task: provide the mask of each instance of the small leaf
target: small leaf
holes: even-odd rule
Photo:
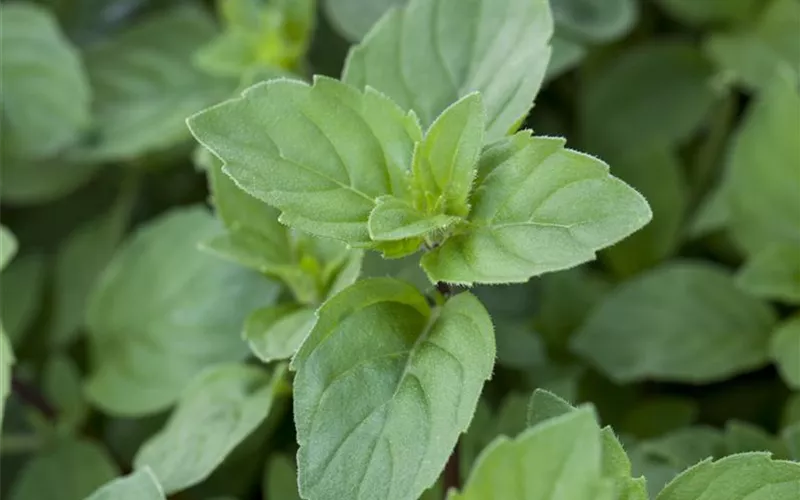
[[[42,376],[42,388],[44,395],[55,407],[59,427],[64,429],[68,432],[74,432],[81,426],[90,412],[82,390],[81,379],[81,374],[78,367],[72,359],[62,354],[56,354],[51,357],[44,366]]]
[[[2,271],[16,254],[18,249],[18,243],[16,238],[10,230],[4,226],[0,225],[0,271]]]
[[[550,0],[554,18],[559,31],[579,39],[594,42],[610,41],[621,37],[628,33],[634,26],[638,18],[639,7],[634,0],[606,0],[600,3],[589,0]]]
[[[781,324],[773,334],[770,343],[770,355],[775,362],[782,377],[789,386],[795,389],[800,389],[800,316],[797,316]]]
[[[118,472],[107,452],[93,442],[71,438],[57,440],[33,457],[18,474],[11,489],[9,496],[10,500],[37,500],[48,499],[71,500],[83,500],[99,487],[117,476]]]
[[[723,32],[712,34],[706,44],[706,51],[717,64],[746,88],[752,90],[758,90],[769,86],[777,74],[781,73],[787,76],[796,85],[800,80],[800,47],[796,42],[796,36],[800,23],[800,5],[794,0],[776,0],[768,2],[755,23],[744,23],[743,29],[731,32]],[[749,21],[757,14],[752,7],[746,10],[743,18]],[[750,4],[762,4],[757,0],[750,0]],[[735,2],[727,0],[727,4],[742,3],[742,0]],[[693,2],[699,4],[710,2]]]
[[[527,415],[527,426],[532,427],[546,421],[576,410],[571,404],[558,396],[548,391],[541,389],[536,389],[529,400]]]
[[[767,362],[769,333],[775,322],[775,315],[769,306],[743,293],[736,288],[730,275],[718,267],[697,262],[679,261],[656,269],[625,283],[611,293],[605,301],[597,307],[572,341],[572,349],[617,382],[652,380],[698,383],[716,381],[763,366]]]
[[[298,491],[297,474],[293,460],[283,455],[275,455],[269,459],[266,465],[263,483],[263,499],[288,500],[302,500]]]
[[[657,496],[657,500],[728,500],[732,498],[747,498],[747,500],[794,500],[800,491],[800,463],[772,460],[767,453],[746,453],[727,457],[714,462],[704,461],[685,471],[667,485],[661,493]]]
[[[116,479],[104,485],[87,498],[85,500],[166,500],[163,490],[158,482],[156,477],[150,468],[146,467],[124,477]]]
[[[393,197],[386,196],[378,198],[376,206],[369,215],[369,227],[370,237],[376,241],[397,241],[411,239],[418,239],[417,248],[423,242],[423,237],[432,233],[443,230],[458,221],[459,217],[442,214],[428,216],[416,209],[406,202]]]
[[[2,131],[2,163],[4,171],[10,162],[45,158],[74,143],[90,123],[89,103],[91,91],[78,52],[61,32],[55,18],[47,9],[29,2],[16,2],[0,7],[0,45],[4,46],[0,78],[3,102]]]
[[[737,276],[737,284],[744,290],[753,295],[767,299],[777,300],[800,305],[800,246],[781,245],[779,244],[766,247],[748,260]]]
[[[193,380],[182,395],[176,409],[163,429],[144,444],[134,459],[135,469],[151,468],[167,495],[185,489],[202,481],[214,471],[240,442],[244,440],[267,416],[275,398],[277,387],[283,383],[285,367],[279,366],[271,377],[262,369],[239,364],[228,364],[208,370]]]
[[[486,132],[488,140],[496,140],[506,135],[529,111],[542,83],[550,55],[549,41],[553,30],[553,20],[546,0],[411,0],[405,8],[391,11],[378,22],[360,44],[351,49],[341,80],[359,88],[372,87],[385,94],[406,110],[413,110],[420,118],[424,127],[430,126],[445,109],[463,97],[476,91],[481,93],[486,111]]]
[[[800,134],[800,96],[795,85],[785,78],[776,78],[753,102],[732,141],[724,192],[727,197],[730,211],[730,228],[737,243],[752,256],[774,243],[783,243],[796,246],[800,243],[800,199],[797,195],[797,182],[800,178],[800,150],[797,146],[797,138]]]
[[[480,303],[469,293],[458,294],[432,313],[424,297],[409,285],[387,278],[361,280],[332,298],[319,310],[316,324],[292,362],[297,372],[294,385],[294,414],[300,448],[298,454],[300,491],[306,497],[322,500],[364,495],[388,500],[418,498],[438,477],[459,435],[469,424],[484,382],[491,374],[495,353],[494,339],[490,318]]]
[[[24,340],[24,336],[36,319],[41,308],[45,289],[46,263],[44,256],[37,253],[30,253],[14,259],[8,267],[0,275],[0,314],[6,334],[13,345],[18,345]]]
[[[448,500],[489,500],[493,499],[516,500],[595,500],[601,484],[601,444],[600,433],[591,409],[587,407],[563,415],[529,429],[513,440],[503,437],[498,438],[482,453],[461,493],[450,492]]]
[[[197,243],[219,233],[220,228],[206,210],[196,207],[173,210],[138,230],[120,249],[102,275],[89,301],[87,319],[93,356],[91,372],[85,388],[90,401],[106,412],[118,415],[137,416],[162,411],[175,402],[184,386],[201,371],[211,365],[242,359],[248,352],[239,335],[246,316],[253,310],[275,299],[278,288],[262,277],[204,254],[197,249]]]
[[[197,47],[216,35],[213,21],[200,7],[189,5],[181,5],[143,20],[115,36],[89,47],[86,54],[87,65],[92,86],[97,91],[93,104],[98,127],[96,143],[88,145],[76,154],[82,161],[95,162],[133,159],[142,155],[159,152],[186,142],[190,139],[185,123],[185,117],[228,96],[235,87],[235,82],[216,79],[194,67],[192,63],[192,55]]]
[[[332,79],[316,76],[313,87],[297,81],[276,80],[259,84],[245,91],[240,98],[218,105],[190,118],[188,124],[196,138],[225,162],[225,171],[248,193],[281,209],[283,222],[300,230],[362,246],[371,244],[366,224],[377,197],[389,194],[404,198],[408,190],[407,178],[415,141],[421,140],[421,132],[413,116],[405,114],[385,97],[371,90],[363,93]]]
[[[654,41],[649,43],[637,45],[623,53],[586,85],[581,112],[581,124],[586,143],[590,151],[603,154],[628,152],[633,148],[649,148],[663,144],[670,145],[683,143],[693,135],[704,122],[716,99],[715,92],[710,83],[714,68],[691,42],[665,41]]]
[[[643,197],[621,181],[609,175],[607,165],[596,158],[563,148],[563,139],[530,137],[525,131],[485,150],[480,172],[489,171],[480,181],[473,195],[469,224],[422,258],[422,265],[431,280],[463,284],[521,282],[539,274],[566,269],[593,259],[596,251],[619,241],[644,225],[651,217],[650,209]]]
[[[677,429],[665,435],[642,442],[639,447],[642,452],[667,464],[677,470],[682,470],[703,460],[712,457],[720,457],[724,452],[724,438],[722,433],[716,429],[705,426],[694,426]]]
[[[267,363],[272,361],[291,358],[300,346],[314,325],[315,320],[314,309],[307,307],[299,307],[295,305],[281,305],[264,307],[253,312],[246,321],[244,331],[244,337],[248,342],[251,349],[258,358]]]
[[[416,208],[431,214],[448,214],[458,216],[466,216],[469,212],[468,199],[476,173],[477,163],[483,146],[484,130],[486,119],[481,94],[474,92],[464,97],[443,111],[441,115],[436,119],[415,151],[412,169],[413,173],[413,191]]]
[[[758,426],[745,422],[732,420],[726,423],[724,439],[725,449],[725,454],[730,455],[747,452],[771,452],[776,456],[786,456],[786,450],[782,449],[779,440]]]

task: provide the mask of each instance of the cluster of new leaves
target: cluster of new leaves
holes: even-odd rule
[[[800,1],[787,0],[318,0],[217,0],[215,17],[199,0],[169,7],[149,0],[68,0],[36,3],[14,0],[0,6],[1,70],[0,187],[4,225],[0,227],[0,403],[3,494],[14,500],[306,499],[357,500],[793,500],[800,497],[800,255]]]

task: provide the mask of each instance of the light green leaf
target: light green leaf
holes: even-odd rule
[[[263,499],[288,500],[302,500],[298,491],[297,474],[293,460],[283,455],[275,455],[267,461],[263,482]]]
[[[527,426],[532,427],[546,421],[576,410],[570,403],[558,396],[548,391],[540,389],[536,389],[529,400],[527,414]]]
[[[50,343],[57,346],[66,345],[75,340],[85,322],[86,307],[89,295],[103,271],[111,260],[115,251],[122,241],[132,211],[136,193],[135,186],[129,185],[122,188],[118,198],[108,210],[83,224],[73,231],[59,249],[55,257],[52,297],[52,311],[49,326]]]
[[[709,264],[687,261],[678,261],[656,269],[625,283],[611,293],[605,301],[597,307],[572,341],[572,349],[617,382],[653,380],[699,383],[716,381],[763,366],[767,362],[769,333],[775,322],[775,315],[769,306],[739,291],[727,271]]]
[[[407,110],[414,110],[420,118],[424,127],[430,126],[446,108],[463,97],[476,91],[481,93],[486,112],[486,132],[488,140],[496,140],[506,135],[529,111],[542,83],[550,55],[549,41],[553,30],[553,20],[546,0],[412,0],[405,8],[391,11],[376,24],[361,44],[351,50],[342,77],[344,81],[359,88],[372,87],[385,94]]]
[[[0,68],[3,107],[2,120],[2,162],[4,169],[11,162],[45,158],[74,143],[89,124],[90,117],[89,110],[90,88],[78,53],[61,32],[56,20],[48,10],[29,2],[17,2],[0,6],[0,43],[3,47],[3,56]]]
[[[406,199],[408,190],[407,180],[415,141],[421,140],[421,131],[413,115],[404,113],[387,98],[371,90],[362,93],[340,82],[324,77],[316,77],[312,86],[296,81],[276,80],[255,85],[243,93],[241,97],[211,108],[190,118],[188,124],[196,138],[225,162],[225,171],[248,193],[279,208],[283,222],[300,230],[362,246],[371,244],[366,223],[377,197],[389,194]],[[280,115],[280,120],[270,119]]]
[[[256,308],[275,299],[277,288],[261,277],[206,255],[196,248],[198,243],[219,232],[219,228],[209,213],[200,207],[173,210],[139,230],[118,252],[103,274],[90,300],[87,319],[93,356],[91,373],[86,388],[89,399],[107,413],[134,416],[157,412],[171,405],[188,382],[209,365],[242,359],[248,351],[239,334],[246,315]]]
[[[2,271],[17,253],[18,247],[18,243],[16,238],[10,230],[4,226],[0,225],[0,271]]]
[[[687,205],[687,188],[679,158],[667,148],[658,147],[651,150],[620,156],[612,164],[611,170],[613,174],[639,191],[647,200],[653,211],[653,220],[641,230],[606,250],[604,256],[606,261],[617,274],[624,277],[629,276],[653,266],[673,255],[680,242],[683,220]]]
[[[797,194],[797,186],[800,181],[800,150],[797,146],[797,139],[800,135],[800,97],[796,85],[784,78],[775,78],[768,88],[759,96],[749,109],[732,143],[729,159],[725,190],[730,210],[730,225],[734,238],[750,255],[754,255],[773,243],[800,244],[800,198]]]
[[[493,499],[518,500],[595,500],[601,480],[601,442],[600,433],[591,408],[586,407],[555,418],[532,428],[512,440],[501,436],[487,447],[479,458],[461,493],[450,492],[448,500],[489,500]]]
[[[286,305],[270,306],[259,309],[253,312],[246,321],[244,331],[244,337],[248,342],[251,349],[258,358],[267,363],[275,360],[292,358],[313,326],[315,321],[314,309],[309,307],[302,307],[292,304]]]
[[[795,389],[800,389],[800,316],[796,316],[781,324],[773,334],[770,343],[770,355],[775,362],[782,377],[789,386]]]
[[[422,265],[431,280],[463,284],[523,282],[536,275],[566,269],[593,259],[597,250],[615,243],[641,227],[650,220],[651,212],[644,197],[608,173],[608,166],[598,159],[564,148],[564,139],[530,137],[526,131],[485,149],[479,173],[479,183],[473,195],[469,225],[422,258]]]
[[[3,418],[5,410],[5,403],[11,389],[11,366],[16,362],[13,352],[11,344],[3,328],[2,324],[0,324],[0,427],[2,427]]]
[[[693,135],[703,123],[715,102],[716,96],[710,82],[713,72],[712,66],[692,42],[666,41],[654,41],[638,45],[621,54],[586,85],[583,98],[584,105],[581,111],[581,124],[585,141],[591,151],[603,154],[628,152],[633,148],[647,148],[664,144],[670,145],[683,143]]]
[[[621,37],[628,33],[634,26],[638,18],[639,8],[636,0],[605,0],[601,2],[590,0],[550,0],[554,18],[559,31],[579,39],[591,42],[600,42],[613,40]]]
[[[414,244],[409,244],[412,253],[417,251],[425,236],[438,231],[442,231],[458,221],[459,217],[442,214],[432,215],[427,215],[404,201],[390,196],[385,196],[377,199],[376,205],[370,214],[368,224],[370,236],[374,241],[391,241],[412,240]]]
[[[262,369],[240,364],[229,364],[210,369],[197,377],[182,394],[178,406],[163,430],[146,442],[134,458],[134,468],[150,467],[168,495],[200,482],[209,476],[241,441],[245,439],[267,416],[275,398],[277,386],[283,382],[285,367],[281,366],[270,376]]]
[[[391,8],[402,6],[407,0],[323,0],[324,10],[330,22],[338,32],[351,41],[357,41],[364,37],[373,25]]]
[[[37,318],[43,297],[46,270],[44,257],[40,254],[25,254],[14,260],[0,275],[0,314],[6,334],[13,345],[19,345],[28,329]]]
[[[90,441],[68,438],[56,441],[33,457],[16,477],[9,496],[10,500],[40,500],[47,499],[70,500],[83,500],[99,487],[117,476],[118,472],[107,452],[96,444]]]
[[[151,469],[146,467],[124,477],[116,479],[104,485],[87,498],[85,500],[165,500],[166,498],[162,489]]]
[[[552,49],[552,53],[546,73],[545,77],[545,81],[553,80],[577,66],[583,60],[586,55],[587,51],[586,47],[575,41],[560,35],[556,34],[551,41]]]
[[[748,89],[757,90],[769,86],[773,78],[780,73],[784,74],[796,84],[800,81],[800,46],[797,42],[797,34],[800,29],[800,4],[795,0],[775,0],[767,4],[757,22],[738,31],[718,33],[712,35],[706,44],[706,51],[719,67]],[[748,20],[753,18],[753,9],[748,9]],[[727,3],[742,3],[741,1],[735,2],[727,0]],[[700,4],[709,2],[694,2]]]
[[[800,492],[800,463],[772,460],[767,453],[747,453],[726,457],[715,462],[705,461],[685,471],[676,478],[657,496],[657,500],[729,500],[733,498],[745,498],[749,500],[794,500]]]
[[[484,382],[491,374],[495,353],[494,338],[490,318],[478,300],[469,293],[462,293],[450,299],[441,308],[431,312],[424,296],[411,286],[388,278],[361,280],[332,298],[319,310],[316,324],[292,362],[297,372],[294,384],[294,414],[300,448],[298,454],[300,490],[304,496],[321,500],[365,495],[388,500],[418,498],[438,477],[460,434],[469,424]]]
[[[42,388],[44,395],[55,407],[59,427],[69,432],[76,431],[88,415],[89,409],[82,390],[80,371],[72,359],[62,354],[55,354],[49,358],[44,366],[42,376]]]
[[[800,246],[782,245],[778,244],[765,247],[748,260],[737,276],[737,284],[744,290],[753,295],[763,298],[784,301],[789,303],[800,304]]]
[[[765,3],[760,0],[657,0],[658,4],[669,14],[680,21],[690,24],[735,23],[743,23],[752,18],[757,12],[759,5]]]
[[[212,19],[198,6],[183,5],[146,19],[118,35],[90,47],[85,55],[92,85],[96,93],[94,104],[98,130],[95,144],[88,146],[77,155],[85,161],[131,160],[146,154],[155,153],[187,142],[190,137],[185,125],[185,118],[211,104],[225,98],[234,90],[236,82],[215,79],[192,65],[192,55],[196,48],[214,36],[216,31]]]
[[[475,92],[464,97],[443,111],[441,115],[436,119],[415,151],[412,169],[413,174],[412,187],[415,207],[429,214],[447,214],[464,217],[470,213],[468,200],[476,173],[477,164],[484,142],[484,128],[487,121],[481,94]]]

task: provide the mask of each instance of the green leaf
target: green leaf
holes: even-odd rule
[[[529,400],[527,414],[527,426],[532,427],[546,421],[576,410],[570,403],[556,395],[548,391],[541,389],[536,389]]]
[[[262,369],[239,364],[229,364],[210,369],[197,377],[186,389],[165,428],[145,443],[135,457],[134,466],[138,469],[150,467],[168,495],[203,481],[214,471],[239,443],[245,439],[267,416],[275,398],[278,386],[283,383],[285,367],[278,367],[271,377]]]
[[[450,492],[448,500],[494,499],[523,500],[568,500],[596,499],[601,479],[601,438],[592,410],[587,407],[571,412],[529,429],[513,440],[503,437],[498,438],[482,453],[461,493]]]
[[[263,483],[263,498],[267,499],[286,500],[302,500],[298,491],[297,474],[293,460],[283,455],[275,455],[269,459],[266,465]]]
[[[737,285],[750,294],[767,299],[777,300],[800,305],[800,246],[781,245],[779,244],[766,247],[748,260],[737,276]]]
[[[657,438],[650,439],[641,443],[639,447],[642,452],[649,456],[660,460],[679,471],[710,457],[717,457],[723,454],[725,445],[723,434],[716,429],[705,426],[692,426],[678,429]]]
[[[790,457],[795,461],[800,461],[800,424],[795,424],[783,430],[782,435],[783,441]]]
[[[726,423],[724,439],[725,449],[725,454],[730,455],[747,452],[767,451],[772,453],[777,456],[786,455],[786,451],[782,449],[779,441],[773,436],[759,427],[750,423],[741,421],[732,420]]]
[[[20,206],[34,205],[51,202],[70,194],[88,182],[98,169],[99,165],[83,162],[63,156],[34,161],[4,161],[0,158],[0,172],[2,179],[0,186],[0,195],[5,203]]]
[[[377,204],[370,214],[368,224],[370,236],[374,241],[390,241],[413,240],[416,245],[408,245],[416,252],[424,237],[437,231],[442,231],[458,221],[459,217],[442,214],[432,215],[427,215],[405,201],[389,196],[377,198]]]
[[[692,136],[704,122],[716,99],[715,92],[710,83],[713,67],[691,42],[659,41],[637,45],[621,54],[585,86],[581,114],[581,123],[584,139],[591,151],[604,154],[629,152],[632,148],[648,148],[661,145],[682,144]]]
[[[757,12],[759,5],[764,3],[760,0],[705,0],[701,1],[693,0],[657,0],[658,4],[670,15],[681,22],[698,25],[717,23],[743,23],[752,18]]]
[[[551,41],[552,53],[546,73],[545,78],[545,82],[555,79],[577,66],[583,60],[587,53],[587,48],[580,43],[558,34],[556,34]]]
[[[671,256],[676,252],[682,235],[682,224],[688,201],[688,192],[683,173],[683,168],[677,155],[665,148],[659,148],[621,156],[617,160],[612,162],[612,173],[641,193],[647,200],[653,211],[653,220],[641,230],[606,250],[604,254],[605,260],[617,274],[624,277],[632,275],[651,267]]]
[[[50,343],[57,346],[66,345],[75,340],[85,322],[85,314],[88,297],[104,269],[109,263],[122,240],[130,218],[134,203],[136,191],[133,185],[123,186],[114,204],[104,213],[86,222],[72,232],[58,250],[55,260],[52,295],[52,311],[49,326]]]
[[[44,256],[40,254],[33,253],[23,255],[13,261],[0,275],[0,314],[5,332],[13,345],[19,345],[28,329],[36,321],[43,297],[46,269]]]
[[[196,48],[214,36],[216,31],[212,19],[198,6],[182,5],[146,19],[116,36],[90,47],[85,55],[92,85],[96,92],[93,105],[97,123],[96,142],[85,147],[77,156],[85,161],[131,160],[146,154],[152,154],[188,142],[190,136],[185,125],[185,117],[228,96],[235,87],[235,82],[215,79],[192,66],[192,55]]]
[[[56,20],[48,10],[29,2],[18,2],[0,6],[0,44],[3,48],[0,82],[3,106],[2,120],[3,168],[10,162],[46,158],[75,142],[90,122],[89,106],[90,88],[78,53],[61,32]]]
[[[727,272],[713,265],[689,261],[678,261],[656,269],[623,284],[609,295],[595,310],[572,341],[572,349],[617,382],[652,380],[698,383],[718,381],[762,366],[767,362],[769,333],[775,322],[775,316],[770,307],[738,290]]]
[[[42,388],[44,396],[53,404],[56,410],[58,426],[68,432],[74,432],[82,425],[89,413],[89,409],[82,390],[80,371],[72,359],[62,354],[57,354],[50,357],[44,366],[42,376]]]
[[[211,108],[190,118],[188,124],[196,138],[225,162],[225,171],[248,193],[279,208],[283,222],[302,231],[342,240],[354,245],[365,246],[371,244],[366,224],[377,197],[389,194],[405,199],[408,191],[407,178],[415,141],[421,140],[421,131],[413,115],[405,114],[383,95],[371,90],[362,93],[340,82],[324,77],[316,77],[312,86],[296,81],[276,80],[255,85],[243,93],[241,97]],[[268,119],[280,115],[280,120]]]
[[[566,269],[593,259],[597,250],[615,243],[643,226],[652,217],[649,207],[642,196],[621,181],[609,175],[607,165],[598,159],[564,148],[564,139],[530,137],[525,131],[485,149],[479,171],[479,181],[473,196],[469,224],[422,258],[422,265],[431,280],[463,284],[523,282],[536,275]]]
[[[2,271],[17,253],[18,247],[18,243],[16,238],[10,230],[4,226],[0,225],[0,271]]]
[[[248,342],[251,349],[258,358],[267,363],[277,360],[291,358],[295,353],[311,330],[316,319],[313,308],[307,307],[301,307],[293,304],[270,306],[255,310],[247,319],[244,330],[244,337]]]
[[[800,389],[800,316],[796,316],[781,324],[772,335],[769,348],[771,357],[775,362],[782,377],[789,386],[795,389]]]
[[[414,110],[420,118],[424,127],[431,125],[444,110],[459,99],[476,91],[481,93],[486,112],[486,132],[488,140],[496,140],[506,135],[529,111],[542,83],[550,55],[549,41],[553,30],[553,20],[546,0],[411,0],[405,8],[391,11],[376,24],[360,45],[351,49],[342,77],[344,81],[359,88],[372,87],[385,94],[406,110]]]
[[[741,30],[713,34],[706,43],[706,51],[719,67],[749,90],[757,90],[767,87],[775,76],[781,72],[796,84],[800,81],[800,47],[795,40],[800,24],[800,5],[794,0],[774,0],[768,4],[754,25],[747,25]],[[754,14],[750,8],[746,20],[752,19]]]
[[[164,492],[150,468],[145,468],[131,473],[127,476],[113,480],[100,488],[85,500],[166,500]]]
[[[364,37],[375,23],[389,10],[394,7],[399,7],[405,4],[407,0],[323,0],[324,10],[330,22],[338,32],[351,41],[357,41]]]
[[[469,214],[469,205],[468,200],[476,173],[477,163],[483,146],[486,117],[481,94],[474,92],[464,97],[443,111],[430,127],[424,138],[415,151],[412,169],[413,175],[412,185],[415,207],[430,214],[444,213],[463,217]]]
[[[728,199],[730,214],[730,227],[735,240],[752,256],[774,243],[800,245],[800,199],[797,195],[797,181],[800,177],[800,150],[797,146],[797,138],[800,134],[800,97],[795,84],[784,78],[776,78],[749,108],[731,145],[728,168],[724,191]]]
[[[800,463],[772,460],[767,453],[747,453],[726,457],[715,462],[705,461],[685,471],[676,478],[657,496],[657,500],[729,500],[733,498],[747,498],[747,500],[794,500],[800,490]]]
[[[629,32],[634,26],[638,18],[639,7],[634,0],[606,0],[602,2],[597,2],[590,0],[550,0],[554,18],[559,31],[581,40],[592,42],[600,42],[609,41],[620,38]]]
[[[48,499],[71,500],[83,500],[100,486],[116,477],[118,473],[111,459],[103,448],[90,441],[68,438],[56,441],[33,457],[18,474],[9,494],[10,500],[37,500]]]
[[[246,356],[247,348],[239,336],[246,315],[256,308],[274,300],[277,293],[276,286],[259,276],[204,254],[196,248],[198,243],[219,232],[219,227],[206,210],[196,207],[173,210],[140,229],[125,243],[105,270],[90,299],[87,319],[93,356],[91,373],[86,386],[88,398],[105,412],[119,415],[138,416],[163,410],[173,403],[187,383],[209,365],[238,360]]]
[[[2,324],[0,324],[0,426],[1,428],[5,411],[5,403],[11,389],[11,366],[16,362],[11,344],[3,328]]]
[[[322,500],[364,495],[388,500],[416,498],[437,479],[459,436],[469,424],[484,382],[491,374],[495,353],[494,338],[490,318],[478,300],[469,293],[458,294],[432,313],[424,296],[411,286],[389,278],[375,278],[357,282],[329,300],[318,312],[317,323],[294,358],[293,367],[297,372],[294,384],[294,414],[300,448],[298,454],[300,492],[307,497]]]

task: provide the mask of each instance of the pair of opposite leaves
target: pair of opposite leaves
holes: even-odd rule
[[[364,91],[330,78],[316,77],[312,85],[290,80],[273,80],[250,87],[241,97],[203,111],[187,120],[195,138],[225,162],[225,171],[248,193],[282,210],[281,222],[318,236],[336,238],[352,246],[378,250],[393,258],[414,253],[424,245],[430,249],[422,259],[422,265],[431,280],[464,284],[522,282],[537,274],[565,269],[593,259],[596,251],[619,241],[648,222],[652,213],[642,195],[609,174],[609,166],[597,159],[565,148],[563,138],[533,137],[528,130],[485,144],[487,121],[480,93],[467,94],[442,112],[424,134],[414,111],[405,111],[386,96],[368,87]]]

